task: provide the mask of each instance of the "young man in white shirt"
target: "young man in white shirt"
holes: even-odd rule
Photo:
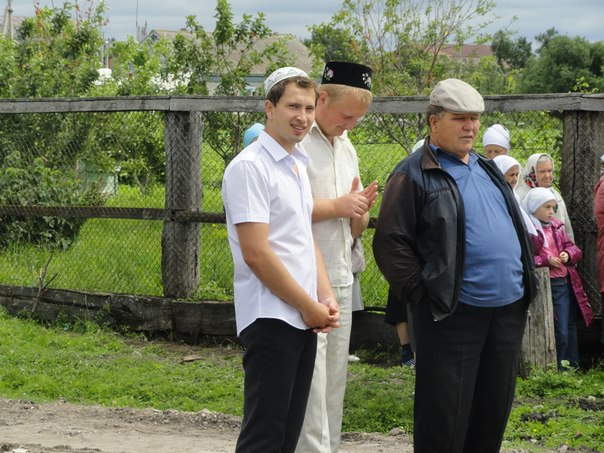
[[[243,360],[245,374],[244,391],[244,416],[236,452],[294,452],[297,443],[306,407],[316,352],[316,332],[327,332],[338,326],[339,310],[320,254],[314,242],[311,225],[313,203],[306,169],[309,157],[296,146],[306,134],[314,120],[316,101],[316,86],[302,70],[290,67],[278,69],[265,80],[266,99],[265,104],[266,124],[257,141],[246,148],[225,169],[222,193],[225,207],[229,240],[234,262],[234,282],[237,331],[246,350]]]

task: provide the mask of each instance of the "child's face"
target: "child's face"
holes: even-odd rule
[[[550,222],[554,216],[554,211],[556,204],[555,200],[549,200],[538,208],[533,214],[539,221],[546,223]]]
[[[518,181],[519,175],[519,170],[518,166],[513,166],[506,172],[504,176],[505,178],[512,188],[515,188]]]

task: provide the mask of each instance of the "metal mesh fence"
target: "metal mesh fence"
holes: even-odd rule
[[[2,156],[2,175],[0,179],[0,202],[5,208],[0,214],[0,224],[10,233],[0,247],[0,284],[7,285],[62,288],[83,291],[174,296],[166,288],[194,283],[189,299],[228,300],[232,298],[232,261],[225,227],[219,214],[223,212],[220,190],[223,171],[232,155],[210,146],[210,134],[219,134],[208,128],[207,114],[190,112],[131,111],[109,112],[0,114],[0,152]],[[392,169],[427,131],[423,114],[376,114],[368,114],[349,136],[357,148],[362,182],[377,179],[382,190]],[[531,153],[544,152],[554,156],[558,176],[562,167],[563,126],[558,112],[533,111],[484,114],[476,150],[482,151],[481,138],[485,128],[495,123],[503,123],[511,132],[511,154],[523,164]],[[386,304],[387,284],[376,267],[371,251],[373,231],[370,227],[362,236],[368,268],[360,276],[365,307],[382,307]],[[593,233],[595,226],[592,216],[577,213],[571,202],[569,208],[576,236]],[[590,264],[580,268],[591,301],[599,300],[595,267]],[[45,215],[43,225],[32,223],[31,206],[62,207]],[[244,114],[224,113],[229,121],[242,121],[250,124],[263,118],[261,114],[253,112]],[[239,143],[243,137],[223,135],[211,137],[214,143],[227,139]],[[87,207],[88,211],[67,215],[70,207]],[[54,185],[60,185],[65,193],[52,192]],[[376,217],[379,209],[379,199],[370,216]],[[59,228],[60,232],[55,239],[48,232]],[[14,233],[32,228],[40,237],[30,232]],[[49,213],[34,210],[38,215]],[[203,143],[199,154],[199,140]]]

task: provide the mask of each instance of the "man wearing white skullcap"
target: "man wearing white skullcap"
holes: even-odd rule
[[[311,229],[313,201],[307,174],[308,156],[296,146],[304,137],[314,121],[317,95],[315,83],[302,71],[296,68],[281,68],[270,75],[265,83],[266,98],[265,105],[266,125],[256,141],[239,153],[227,167],[223,178],[222,193],[226,216],[228,237],[234,263],[234,297],[237,332],[244,347],[244,416],[235,452],[293,452],[298,441],[308,398],[315,358],[318,332],[326,332],[338,326],[339,311],[320,252],[316,246]]]
[[[482,141],[485,157],[492,160],[496,155],[508,154],[510,149],[510,135],[508,129],[500,124],[495,124],[485,130]]]
[[[528,306],[535,293],[536,283],[532,249],[518,204],[509,185],[495,164],[472,150],[480,125],[480,115],[484,110],[484,99],[472,86],[458,79],[447,79],[438,83],[430,95],[427,116],[430,132],[422,148],[399,163],[390,176],[384,191],[373,243],[374,258],[395,296],[409,302],[416,343],[416,371],[413,432],[415,453],[454,452],[499,453],[514,394],[520,350]]]

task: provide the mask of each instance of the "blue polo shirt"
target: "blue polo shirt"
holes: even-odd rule
[[[470,152],[468,165],[453,155],[439,149],[434,152],[441,167],[453,177],[457,185],[463,201],[465,216],[466,244],[462,286],[459,301],[476,307],[495,307],[507,305],[520,299],[523,295],[523,268],[521,260],[521,246],[504,198],[501,192],[478,162],[478,155]]]

